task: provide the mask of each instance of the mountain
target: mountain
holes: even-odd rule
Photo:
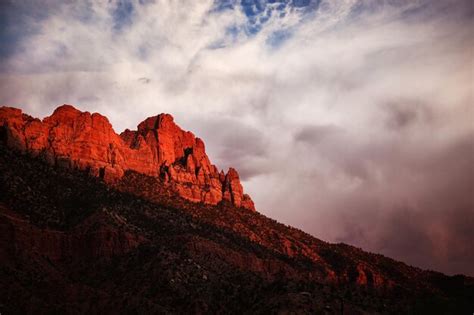
[[[215,205],[223,200],[231,201],[235,206],[255,210],[253,202],[248,195],[244,194],[238,173],[232,168],[227,173],[219,172],[216,166],[211,164],[205,152],[204,142],[189,132],[184,131],[174,123],[173,116],[166,114],[150,117],[139,124],[136,131],[125,130],[122,134],[117,135],[106,117],[96,113],[81,112],[70,105],[64,105],[57,108],[52,115],[42,120],[23,114],[19,109],[4,107],[0,109],[0,125],[6,125],[7,145],[22,152],[28,152],[34,156],[42,155],[45,161],[51,164],[86,170],[92,175],[102,178],[107,182],[114,182],[123,177],[125,171],[129,170],[152,176],[158,176],[184,199]]]
[[[167,313],[206,314],[210,313],[303,314],[401,314],[472,314],[474,297],[474,279],[463,275],[450,276],[409,266],[403,263],[344,244],[329,244],[299,230],[279,223],[257,212],[248,196],[243,194],[237,171],[230,169],[226,175],[209,162],[202,140],[176,126],[171,116],[163,114],[146,119],[137,129],[117,135],[106,118],[98,114],[89,114],[65,104],[44,120],[35,119],[14,108],[0,107],[0,314],[29,313]]]

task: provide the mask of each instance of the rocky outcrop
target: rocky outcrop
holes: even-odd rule
[[[136,131],[126,130],[119,135],[115,133],[107,118],[97,113],[82,112],[70,105],[64,105],[57,108],[52,115],[41,120],[25,114],[19,109],[8,107],[0,107],[0,135],[9,147],[43,158],[51,164],[90,171],[91,175],[101,177],[107,182],[112,183],[120,179],[127,170],[161,178],[171,189],[187,200],[209,204],[217,204],[225,199],[236,206],[256,210],[250,197],[244,193],[237,171],[231,168],[226,175],[211,163],[205,152],[204,142],[189,131],[185,131],[175,124],[173,117],[167,113],[148,118],[139,124]]]

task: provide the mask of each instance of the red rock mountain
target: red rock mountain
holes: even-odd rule
[[[426,271],[344,244],[331,244],[315,238],[297,229],[279,223],[255,211],[249,198],[243,195],[237,172],[219,173],[206,156],[203,142],[177,126],[168,114],[146,119],[136,130],[117,135],[104,116],[80,112],[70,106],[61,106],[52,116],[40,121],[11,108],[0,108],[0,314],[7,314],[268,314],[472,314],[474,298],[474,279],[460,275],[450,277],[433,271]],[[87,170],[101,180],[75,169]]]
[[[90,171],[91,175],[100,177],[111,184],[121,178],[128,169],[139,173],[161,178],[171,189],[187,200],[215,205],[224,200],[229,201],[235,206],[255,210],[253,202],[248,195],[244,194],[237,171],[231,167],[226,174],[211,163],[205,151],[204,142],[192,133],[181,129],[168,113],[148,118],[139,124],[136,131],[126,130],[119,135],[115,133],[107,118],[97,113],[82,112],[70,105],[64,105],[57,108],[52,115],[41,120],[25,114],[19,109],[8,107],[0,107],[0,126],[4,126],[6,142],[9,147],[36,156],[41,156],[50,164]]]

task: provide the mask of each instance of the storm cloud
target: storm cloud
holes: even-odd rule
[[[171,113],[179,124],[204,139],[211,160],[221,168],[236,167],[243,178],[245,190],[252,196],[259,211],[284,223],[293,225],[327,241],[344,242],[393,257],[414,265],[450,273],[474,274],[474,185],[473,46],[473,8],[470,1],[458,0],[405,0],[232,1],[194,0],[172,1],[50,1],[26,1],[3,1],[1,5],[0,104],[22,108],[33,116],[44,117],[60,104],[71,103],[82,109],[107,115],[117,132],[134,127],[146,117],[163,112]]]

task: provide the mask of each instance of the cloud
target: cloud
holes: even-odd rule
[[[472,166],[472,159],[474,152],[472,137],[467,137],[452,143],[428,149],[424,147],[414,148],[399,156],[380,156],[383,161],[375,161],[374,164],[379,166],[377,173],[369,175],[364,184],[345,195],[334,196],[341,198],[340,203],[332,208],[336,213],[335,220],[339,222],[339,230],[334,232],[334,239],[351,243],[356,239],[360,246],[374,250],[419,266],[443,270],[451,273],[470,272],[469,262],[473,260],[472,249],[472,230],[466,227],[474,221],[474,202],[472,196],[474,185],[474,170]],[[388,178],[390,185],[383,185],[387,180],[378,181],[375,175]]]
[[[294,139],[297,141],[306,143],[316,145],[335,134],[342,131],[341,129],[335,126],[331,125],[310,125],[308,126],[303,126],[300,131],[295,134]]]
[[[469,1],[348,0],[294,1],[283,3],[266,1],[221,1],[64,1],[45,1],[40,10],[34,1],[6,2],[2,11],[3,32],[0,36],[9,48],[0,50],[0,103],[20,107],[34,116],[48,116],[58,104],[71,103],[84,110],[101,112],[109,117],[116,131],[134,127],[146,117],[163,112],[172,113],[179,124],[204,139],[211,159],[221,168],[236,167],[260,211],[283,222],[297,226],[325,240],[346,242],[418,265],[452,273],[461,272],[472,274],[473,235],[467,227],[473,212],[473,115],[472,46],[473,8]]]
[[[414,101],[406,100],[402,100],[386,104],[387,115],[386,120],[387,127],[395,131],[399,131],[408,128],[413,125],[420,121],[428,123],[431,117],[431,113],[429,107]]]
[[[195,125],[191,129],[204,139],[206,139],[207,151],[213,157],[212,161],[224,168],[237,166],[241,179],[245,180],[249,180],[253,177],[272,172],[274,165],[267,162],[272,159],[271,145],[266,138],[265,131],[246,123],[232,117],[222,117],[222,115],[214,116],[215,115],[205,118],[199,117],[195,117],[189,122],[183,125]]]
[[[138,79],[139,82],[144,84],[148,84],[152,81],[151,80],[150,78],[142,77]]]

